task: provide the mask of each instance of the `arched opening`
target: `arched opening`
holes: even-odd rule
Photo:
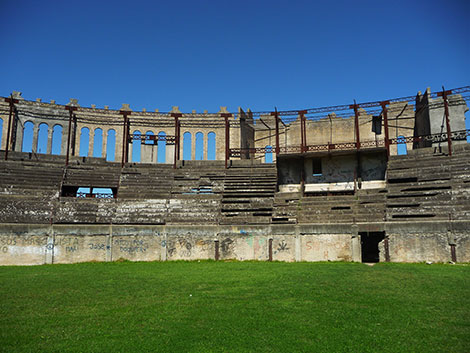
[[[215,160],[216,158],[216,149],[215,151],[216,143],[216,134],[213,132],[209,132],[207,136],[207,159],[210,160]]]
[[[41,123],[39,126],[38,134],[37,147],[37,153],[47,154],[48,134],[49,126],[45,123]]]
[[[98,158],[102,156],[103,135],[103,131],[101,128],[97,128],[94,132],[93,152],[93,157],[97,157]]]
[[[139,130],[135,130],[133,134],[132,151],[132,162],[140,162],[141,160],[141,133]]]
[[[162,131],[158,133],[157,152],[157,162],[160,163],[166,163],[166,133]]]
[[[87,157],[88,156],[89,148],[89,128],[85,127],[84,126],[81,130],[80,135],[80,145],[79,156],[83,157]]]
[[[22,152],[32,152],[32,146],[33,136],[34,124],[30,121],[29,121],[24,124],[23,135]]]
[[[195,160],[203,160],[204,158],[204,136],[202,132],[197,132],[195,136]]]
[[[406,140],[404,136],[398,136],[397,141],[397,154],[400,155],[407,155],[407,151]]]
[[[0,149],[1,149],[3,129],[3,119],[0,118]]]
[[[267,145],[265,148],[265,163],[271,163],[273,162],[272,147],[273,146]]]
[[[147,131],[145,135],[145,144],[148,145],[153,145],[154,143],[154,138],[153,140],[154,133],[151,131]]]
[[[52,142],[52,149],[51,153],[56,155],[60,155],[61,154],[62,140],[62,133],[63,129],[61,125],[56,125],[53,127]]]
[[[191,160],[192,148],[192,141],[191,133],[189,132],[185,132],[183,136],[183,160]]]
[[[114,161],[115,159],[115,138],[116,134],[114,129],[110,129],[109,131],[108,129],[106,148],[106,160],[109,161]]]

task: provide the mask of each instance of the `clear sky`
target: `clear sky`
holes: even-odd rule
[[[390,1],[222,1],[54,1],[0,1],[0,25],[2,36],[0,43],[0,95],[7,96],[14,90],[21,91],[26,99],[56,100],[60,104],[66,104],[71,97],[78,98],[80,105],[116,108],[128,102],[135,111],[142,109],[168,111],[175,104],[184,112],[195,110],[218,111],[221,105],[233,112],[240,106],[254,110],[295,109],[350,103],[354,99],[360,102],[412,95],[430,85],[433,90],[470,85],[470,0]]]

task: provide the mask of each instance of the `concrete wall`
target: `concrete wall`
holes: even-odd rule
[[[361,261],[360,238],[357,231],[371,228],[367,225],[335,224],[300,225],[240,226],[156,226],[124,225],[67,225],[1,224],[0,229],[0,265],[34,265],[52,263],[71,263],[95,261],[117,261],[123,259],[133,261],[153,261],[215,259],[216,239],[219,243],[219,259],[252,260],[265,261],[269,259],[269,243],[272,238],[272,258],[276,261]],[[449,232],[438,232],[449,227],[449,223],[421,224],[421,229],[427,230],[434,229],[434,233],[421,233],[416,230],[409,233],[395,232],[406,225],[393,225],[395,231],[388,233],[391,262],[420,262],[424,261],[447,262],[451,260],[449,241]],[[468,223],[455,223],[451,226],[455,229],[450,232],[456,245],[457,261],[462,262],[470,262],[470,235]],[[383,241],[380,245],[381,262],[385,260]]]
[[[444,102],[442,97],[432,98],[430,88],[428,88],[423,95],[420,91],[416,98],[416,116],[415,135],[421,135],[432,134],[447,133],[445,118]],[[466,129],[465,120],[465,114],[469,109],[461,95],[457,94],[448,96],[448,106],[450,130],[453,132]],[[419,141],[415,144],[415,148],[430,147],[436,147],[440,145],[446,145],[446,142]],[[452,144],[457,144],[466,143],[466,138],[459,140],[454,140]]]
[[[385,173],[387,165],[386,155],[382,152],[374,153],[370,153],[363,152],[358,155],[355,151],[348,154],[339,155],[325,154],[319,154],[318,157],[305,156],[303,160],[297,157],[283,157],[278,160],[279,176],[279,184],[283,185],[300,183],[302,168],[303,170],[305,183],[335,183],[354,182],[354,177],[359,178],[363,181],[385,180]],[[313,175],[313,159],[321,159],[322,175]]]

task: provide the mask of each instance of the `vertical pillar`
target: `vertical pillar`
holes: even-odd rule
[[[221,109],[219,112],[220,116],[224,118],[225,122],[225,167],[227,170],[228,166],[228,159],[229,161],[231,155],[230,146],[230,125],[229,118],[233,115],[227,111],[226,107],[221,107]]]
[[[66,162],[65,165],[67,166],[69,162],[70,147],[71,143],[75,144],[75,135],[73,140],[71,134],[72,132],[72,123],[75,125],[73,130],[74,136],[76,131],[76,116],[74,119],[74,116],[73,111],[77,110],[77,104],[78,100],[74,99],[71,99],[69,103],[69,104],[64,108],[69,111],[68,131],[67,136],[66,158]],[[74,155],[75,149],[74,145],[72,148],[72,155]]]
[[[46,153],[48,154],[52,154],[52,143],[53,135],[54,125],[48,128],[47,146]]]
[[[277,111],[277,108],[275,108],[275,112],[272,112],[271,115],[273,115],[275,119],[275,141],[276,145],[275,150],[276,157],[278,156],[280,152],[279,133],[279,115]]]
[[[121,166],[124,167],[125,163],[129,162],[128,161],[129,129],[129,120],[128,116],[131,115],[131,110],[130,112],[129,107],[127,104],[123,104],[123,106],[120,111],[120,114],[124,115],[123,116],[123,131],[122,152],[122,162]]]
[[[219,240],[215,240],[214,244],[215,246],[215,260],[218,261],[220,257],[219,246]]]
[[[272,248],[273,243],[273,239],[271,237],[268,242],[268,261],[270,261],[270,263],[273,259],[273,246]]]
[[[76,155],[76,151],[77,147],[76,144],[77,138],[76,140],[77,128],[78,128],[77,123],[77,118],[75,114],[73,114],[72,129],[72,136],[71,151],[71,155],[74,156]]]
[[[89,142],[88,157],[93,157],[94,143],[94,135],[95,129],[91,127],[90,126],[89,135]]]
[[[362,260],[361,247],[361,239],[359,234],[358,233],[358,226],[354,224],[351,228],[351,257],[353,262],[361,262]]]
[[[109,233],[106,237],[106,260],[107,262],[111,262],[112,260],[112,253],[113,239],[112,224],[110,224],[109,229]]]
[[[102,151],[101,156],[102,158],[106,158],[107,156],[107,136],[108,130],[105,130],[103,127],[102,132]]]
[[[173,107],[173,109],[171,115],[174,118],[175,122],[175,142],[174,161],[173,165],[174,169],[176,169],[176,165],[178,160],[180,160],[180,142],[181,138],[180,137],[181,123],[179,119],[183,115],[179,112],[178,107]]]
[[[452,156],[452,149],[451,130],[449,116],[448,103],[447,96],[453,92],[450,90],[446,91],[443,86],[443,90],[442,92],[438,92],[438,96],[442,96],[444,104],[444,109],[446,125],[447,137],[448,148],[449,156]]]
[[[387,104],[389,104],[389,101],[384,101],[380,103],[382,107],[382,112],[384,120],[384,125],[385,141],[385,145],[387,152],[387,158],[391,157],[390,156],[390,143],[389,139],[388,120],[388,115]]]
[[[386,262],[390,262],[390,257],[389,242],[389,238],[386,236],[385,235],[384,242],[385,259]]]
[[[358,106],[356,103],[356,101],[354,101],[354,104],[349,106],[352,109],[354,109],[355,116],[354,121],[355,129],[356,145],[356,149],[359,150],[360,148],[360,141],[359,124],[358,117],[359,119]]]
[[[39,129],[39,125],[38,124],[34,124],[33,130],[32,147],[32,152],[35,153],[37,152],[38,138]]]
[[[14,104],[19,102],[18,101],[18,100],[13,98],[12,94],[9,98],[5,98],[5,101],[9,103],[9,115],[7,131],[7,137],[5,149],[5,160],[9,159],[8,158],[8,152],[10,148],[10,139],[11,131],[12,117],[14,109]]]
[[[196,133],[192,132],[191,135],[191,160],[196,160],[196,137],[197,131]]]
[[[306,131],[306,119],[305,117],[306,111],[304,110],[300,111],[299,110],[300,122],[300,126],[301,142],[300,149],[301,153],[303,153],[307,151]]]

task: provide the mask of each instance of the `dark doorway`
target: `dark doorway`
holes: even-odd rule
[[[375,263],[379,262],[379,250],[378,245],[385,237],[385,232],[360,232],[359,234],[361,237],[361,242],[362,262],[371,263]]]

